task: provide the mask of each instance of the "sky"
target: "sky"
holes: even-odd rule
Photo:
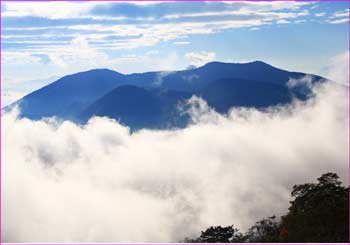
[[[96,68],[107,68],[124,73],[141,72],[155,70],[177,70],[186,69],[189,65],[200,66],[211,61],[233,62],[242,63],[259,60],[287,70],[304,72],[327,76],[329,63],[348,61],[349,26],[349,4],[345,2],[165,2],[83,2],[2,2],[1,56],[2,68],[2,106],[6,105],[39,88],[65,75]]]

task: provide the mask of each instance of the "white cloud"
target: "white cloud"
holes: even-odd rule
[[[98,4],[93,2],[30,2],[7,2],[1,4],[4,4],[4,12],[2,13],[2,17],[20,17],[27,16],[38,17],[42,17],[52,19],[59,19],[78,18],[85,14],[94,6]]]
[[[145,24],[141,26],[135,25],[104,25],[98,24],[76,25],[69,25],[65,27],[59,26],[57,28],[64,28],[77,31],[74,33],[65,34],[64,30],[60,31],[56,34],[48,33],[44,33],[41,37],[50,40],[40,40],[41,44],[29,49],[33,51],[37,50],[41,51],[45,50],[56,49],[55,45],[51,45],[55,42],[55,37],[80,37],[90,41],[96,42],[95,47],[105,47],[113,50],[130,49],[153,46],[159,43],[174,40],[176,44],[186,44],[179,39],[186,38],[193,35],[210,34],[220,32],[228,29],[241,28],[252,28],[272,24],[274,20],[285,23],[289,19],[293,19],[298,16],[293,13],[251,13],[257,16],[250,18],[221,20],[219,19],[200,22],[183,21],[178,23],[163,23]],[[23,43],[23,38],[26,38],[25,42],[32,43],[36,42],[32,38],[37,39],[37,35],[25,34],[27,35],[20,34],[18,35],[6,35],[8,41]],[[121,37],[129,37],[124,39],[109,40],[104,38],[114,35]],[[93,33],[81,33],[82,30],[89,31],[93,31]],[[27,30],[27,28],[22,28],[23,30]],[[50,32],[50,27],[47,32]]]
[[[349,70],[349,56],[350,58],[349,50],[347,50],[340,54],[339,54],[331,59],[330,64],[326,69],[326,77],[344,85],[350,86],[349,85],[349,81],[350,77]]]
[[[287,83],[287,86],[290,88],[298,87],[298,86],[302,85],[306,86],[310,88],[312,86],[313,78],[312,76],[308,75],[298,79],[294,78],[290,78]]]
[[[338,11],[332,14],[327,21],[328,23],[335,24],[339,24],[349,22],[349,9],[344,9],[346,10]]]
[[[57,37],[81,37],[91,41],[97,42],[104,47],[116,50],[152,46],[165,41],[174,40],[198,34],[207,34],[219,32],[227,29],[240,28],[256,28],[260,26],[273,24],[274,21],[285,22],[289,21],[298,17],[308,15],[308,11],[300,8],[311,4],[307,3],[255,3],[245,2],[237,4],[236,10],[229,7],[227,11],[212,11],[207,12],[193,11],[193,13],[171,14],[160,17],[161,21],[165,19],[183,18],[194,17],[192,21],[185,19],[181,19],[175,23],[171,22],[165,23],[149,20],[150,17],[141,18],[141,27],[137,24],[118,24],[112,25],[90,24],[80,24],[62,25],[42,27],[3,27],[4,30],[47,30],[47,33],[43,33],[40,37],[50,39],[46,42],[52,42]],[[129,19],[134,21],[140,18],[117,16],[102,16],[92,15],[88,12],[97,5],[104,5],[107,7],[109,4],[105,2],[98,3],[94,2],[64,2],[46,3],[44,2],[26,3],[6,2],[3,16],[23,16],[42,17],[54,19],[83,18],[90,18],[113,21],[118,19]],[[130,36],[130,39],[112,41],[103,39],[110,35],[116,35],[124,37]],[[23,34],[16,35],[6,35],[10,42],[16,42],[16,38],[22,38]],[[31,35],[26,35],[27,42],[32,42],[32,38],[38,39],[36,33]],[[46,49],[51,47],[43,44],[42,46],[37,46],[30,50]],[[218,17],[202,21],[195,19],[197,17]],[[76,33],[65,34],[65,29],[76,30]],[[231,16],[232,18],[224,20],[219,19],[224,15]],[[82,33],[82,31],[91,31],[94,33],[86,34]],[[228,7],[234,6],[234,3],[226,3]],[[133,35],[141,35],[137,38],[132,38]],[[186,44],[179,40],[179,44]],[[21,43],[24,39],[18,39]],[[62,29],[62,31],[57,31],[57,29]],[[55,30],[54,34],[51,32]]]
[[[187,45],[191,43],[192,42],[186,41],[178,41],[173,43],[176,45]]]
[[[95,68],[100,66],[100,64],[105,64],[108,60],[108,56],[105,54],[100,52],[94,48],[90,46],[87,40],[83,37],[77,37],[72,40],[68,46],[64,46],[60,48],[53,50],[53,52],[48,53],[51,62],[56,65],[64,69],[70,68],[72,66],[77,69],[82,65],[81,69]]]
[[[262,11],[273,10],[281,10],[286,9],[293,10],[297,10],[304,6],[308,6],[308,5],[312,7],[316,3],[298,2],[288,2],[278,1],[274,2],[263,1],[259,2],[244,2],[246,6],[241,8],[243,9],[250,8],[254,9],[258,9]],[[225,3],[230,3],[235,4],[235,2],[227,2]]]
[[[37,2],[33,3],[19,2],[8,2],[4,3],[4,10],[2,14],[3,17],[21,17],[25,16],[40,17],[55,19],[82,18],[86,17],[98,19],[116,19],[127,18],[129,17],[111,16],[105,16],[91,15],[89,12],[92,8],[98,5],[104,5],[107,9],[110,3],[101,1],[102,2]],[[237,11],[225,11],[222,13],[236,14],[248,12],[257,12],[258,9],[259,12],[280,11],[282,10],[299,11],[301,7],[313,4],[308,3],[300,3],[292,2],[288,3],[278,2],[242,2],[238,3],[232,2],[223,2],[229,6],[237,5]],[[220,14],[217,12],[205,12],[199,13],[195,12],[191,13],[178,15],[166,15],[165,18],[178,18],[178,16],[186,17],[197,16],[210,16]],[[129,4],[138,5],[155,5],[160,3],[158,2],[150,2],[146,3],[134,2],[129,2]],[[136,17],[141,20],[146,20],[147,18]]]
[[[10,64],[15,64],[20,65],[27,64],[40,63],[41,58],[33,56],[32,54],[28,52],[24,52],[14,51],[15,52],[2,51],[2,53],[1,58],[3,63]]]
[[[3,242],[175,242],[187,236],[193,236],[211,225],[233,225],[244,230],[260,218],[285,213],[289,204],[292,185],[313,181],[323,173],[330,171],[336,171],[347,184],[348,177],[348,94],[343,87],[327,84],[316,89],[317,97],[305,104],[297,103],[288,108],[276,108],[264,113],[255,110],[235,109],[226,117],[218,115],[199,99],[192,99],[192,111],[196,124],[182,130],[164,131],[145,130],[130,134],[127,128],[105,118],[96,118],[83,128],[67,121],[60,125],[52,121],[35,121],[15,119],[14,114],[5,114],[2,118],[3,127],[2,196]]]
[[[347,17],[349,17],[349,9],[344,9],[346,10],[340,11],[335,12],[332,16],[332,18]]]
[[[344,19],[329,20],[328,22],[332,24],[339,24],[349,22],[349,18],[342,18]]]
[[[241,8],[237,10],[227,11],[223,11],[205,12],[191,13],[181,14],[177,14],[167,15],[163,17],[166,19],[178,19],[186,17],[215,17],[219,18],[221,16],[230,16],[243,17],[241,16],[247,17],[251,17],[251,19],[255,19],[257,17],[269,17],[278,19],[281,18],[295,18],[299,16],[303,16],[308,15],[308,11],[294,12],[280,12],[266,11],[262,10],[258,11],[250,9],[245,8]]]
[[[126,73],[143,72],[152,70],[163,71],[178,69],[183,68],[182,63],[176,51],[172,51],[168,53],[160,53],[157,55],[153,55],[151,54],[139,56],[140,55],[135,55],[132,57],[128,57],[124,56],[112,59],[108,65],[111,68],[121,72]]]
[[[317,17],[321,17],[325,15],[327,13],[323,12],[319,12],[321,13],[315,13],[314,15]]]
[[[215,52],[201,51],[199,52],[193,52],[187,53],[185,54],[185,58],[189,61],[190,65],[199,66],[200,66],[214,60],[216,55]]]
[[[292,23],[290,21],[283,19],[279,20],[278,19],[276,23],[279,24],[287,24]]]

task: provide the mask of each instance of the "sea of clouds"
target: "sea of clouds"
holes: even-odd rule
[[[200,231],[212,225],[233,225],[244,232],[259,219],[273,215],[285,214],[289,205],[291,188],[296,184],[315,181],[322,173],[337,172],[344,184],[348,184],[349,124],[349,103],[348,86],[329,82],[312,87],[315,97],[303,103],[296,101],[289,106],[271,108],[263,112],[253,109],[235,108],[226,115],[216,114],[202,99],[194,97],[190,100],[193,123],[185,129],[163,130],[143,130],[132,133],[127,128],[108,118],[93,118],[85,127],[69,122],[58,123],[53,119],[34,121],[18,118],[16,110],[2,115],[2,216],[3,242],[176,242],[186,237],[198,236]]]

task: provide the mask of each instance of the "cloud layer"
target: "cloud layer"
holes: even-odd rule
[[[225,117],[213,111],[199,98],[190,99],[194,124],[182,130],[160,131],[144,130],[131,134],[128,129],[111,120],[104,118],[94,118],[84,128],[69,122],[58,124],[53,120],[35,121],[16,118],[16,112],[3,115],[2,143],[3,219],[3,242],[176,242],[187,236],[194,236],[210,225],[226,225],[233,224],[244,231],[258,219],[274,214],[279,215],[286,212],[292,185],[312,181],[323,173],[330,171],[337,172],[346,184],[348,177],[348,93],[344,87],[332,84],[325,84],[314,89],[317,96],[305,104],[296,102],[289,107],[275,107],[266,112],[244,109],[234,109]]]
[[[313,3],[298,3],[294,2],[282,3],[263,2],[259,3],[236,2],[204,3],[188,2],[178,3],[174,2],[166,3],[153,2],[146,4],[135,3],[81,2],[74,3],[65,2],[47,3],[43,2],[29,3],[4,3],[2,12],[3,22],[2,36],[4,49],[8,49],[8,55],[14,57],[16,62],[20,61],[20,56],[27,55],[32,56],[38,54],[48,56],[54,54],[70,55],[72,51],[68,48],[67,52],[64,51],[73,39],[80,38],[87,40],[93,48],[103,52],[107,50],[127,50],[144,47],[149,47],[169,41],[184,43],[190,36],[223,32],[228,29],[262,27],[293,20],[309,15],[308,9]],[[21,48],[21,54],[15,51]],[[13,59],[6,61],[10,63]]]

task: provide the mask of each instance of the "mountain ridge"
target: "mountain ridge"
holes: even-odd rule
[[[192,95],[201,96],[208,101],[208,104],[221,113],[226,113],[229,108],[236,106],[244,106],[260,108],[280,104],[290,103],[292,95],[303,100],[308,98],[308,91],[306,85],[298,89],[306,94],[304,95],[288,87],[288,82],[291,78],[296,79],[309,75],[316,81],[324,80],[321,76],[296,72],[291,72],[277,68],[261,61],[255,61],[247,63],[227,63],[215,61],[196,68],[176,71],[160,71],[140,73],[123,74],[106,68],[89,70],[65,76],[27,95],[4,109],[8,110],[17,105],[22,109],[20,116],[36,120],[46,117],[55,117],[65,120],[84,122],[90,117],[97,113],[101,116],[106,116],[124,121],[126,125],[137,128],[152,127],[152,123],[161,127],[168,123],[160,120],[175,121],[169,117],[180,117],[173,111],[176,103]],[[138,94],[142,99],[134,105],[132,99],[136,100]],[[117,87],[128,86],[123,88],[125,95],[121,94]],[[153,116],[160,117],[155,121],[147,120]],[[96,107],[105,113],[100,114],[95,111]],[[126,112],[124,107],[130,108],[130,113]],[[152,104],[154,111],[150,110]],[[138,109],[143,107],[144,111]],[[159,118],[160,122],[155,123]],[[110,100],[110,104],[105,102]],[[102,103],[105,108],[101,107]]]

